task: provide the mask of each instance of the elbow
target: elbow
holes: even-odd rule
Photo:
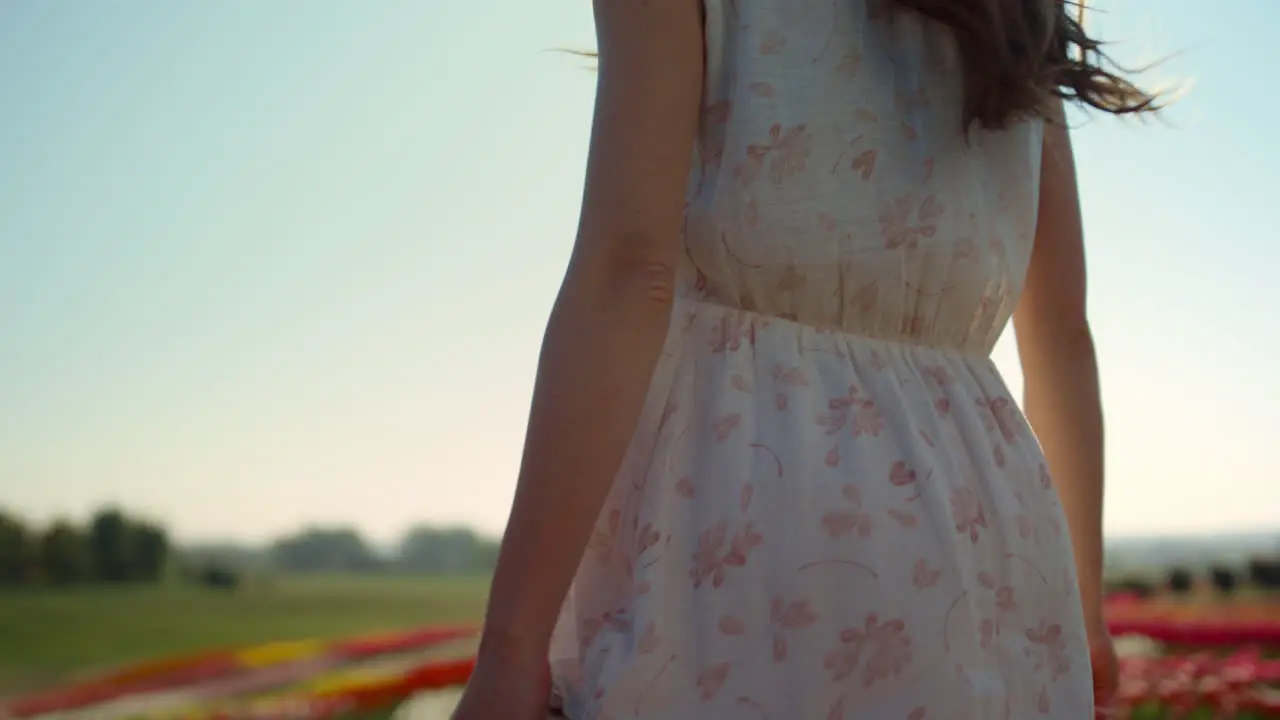
[[[1083,361],[1094,362],[1096,353],[1093,336],[1089,323],[1082,313],[1066,321],[1060,313],[1056,318],[1031,320],[1024,312],[1021,317],[1015,317],[1015,321],[1019,350],[1024,359],[1024,364],[1035,363],[1048,359],[1063,360],[1073,364]]]
[[[1036,344],[1042,348],[1044,352],[1075,362],[1089,360],[1091,363],[1096,354],[1094,342],[1091,330],[1087,325],[1067,325],[1050,328],[1044,333],[1035,339]]]
[[[648,262],[639,262],[621,269],[617,281],[619,285],[645,302],[659,308],[669,308],[675,301],[675,270],[671,263],[656,261]]]
[[[675,263],[662,253],[646,251],[644,243],[627,243],[633,251],[612,253],[586,253],[574,258],[570,265],[566,286],[579,288],[596,302],[639,304],[655,308],[668,309],[673,305],[676,293]]]
[[[1094,343],[1091,329],[1087,321],[1082,319],[1078,322],[1060,323],[1047,326],[1044,340],[1055,352],[1073,355],[1090,354],[1094,353]]]
[[[1095,349],[1093,335],[1087,320],[1081,318],[1079,322],[1064,324],[1059,333],[1058,343],[1060,351],[1081,355],[1094,355]]]
[[[1060,351],[1079,349],[1092,351],[1093,337],[1089,321],[1082,302],[1065,307],[1061,304],[1049,305],[1031,302],[1029,297],[1025,297],[1013,317],[1015,328],[1020,344],[1026,342]]]

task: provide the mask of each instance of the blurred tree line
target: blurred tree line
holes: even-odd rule
[[[378,549],[356,530],[348,527],[311,527],[261,547],[229,544],[174,548],[164,527],[114,508],[102,508],[82,526],[62,519],[41,528],[0,507],[0,587],[20,585],[64,585],[92,583],[157,582],[173,574],[190,581],[216,587],[235,587],[244,574],[274,571],[289,573],[384,573],[450,575],[485,575],[491,573],[497,559],[498,541],[462,528],[416,527],[407,532],[393,548]]]
[[[274,571],[292,574],[407,574],[483,576],[493,572],[498,552],[498,542],[463,528],[444,529],[421,525],[407,532],[393,548],[379,550],[354,528],[339,527],[313,527],[279,539],[264,548],[222,544],[186,548],[182,551],[184,572],[190,580],[212,588],[235,589],[245,578]]]
[[[86,524],[80,526],[65,520],[56,521],[45,527],[35,527],[16,514],[0,510],[0,586],[31,585],[65,585],[85,583],[155,582],[164,576],[169,563],[171,550],[168,534],[162,526],[140,518],[128,515],[116,508],[104,508],[93,515]]]
[[[1177,596],[1186,596],[1201,590],[1208,590],[1223,595],[1232,595],[1244,589],[1260,590],[1270,593],[1280,592],[1280,552],[1273,556],[1256,556],[1249,559],[1243,568],[1217,564],[1196,570],[1183,565],[1174,566],[1165,570],[1163,578],[1131,576],[1107,580],[1107,591],[1132,594],[1141,597],[1147,597],[1164,592]]]
[[[479,575],[491,573],[496,562],[498,546],[497,541],[463,528],[443,528],[420,526],[408,531],[395,546],[387,551],[379,551],[355,529],[343,527],[316,527],[279,539],[269,547],[261,564],[281,571],[297,573],[337,573],[385,572],[442,575]]]

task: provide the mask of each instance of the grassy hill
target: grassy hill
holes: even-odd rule
[[[227,593],[184,585],[97,587],[69,590],[17,590],[0,594],[0,696],[45,686],[126,663],[207,649],[277,641],[334,637],[403,629],[435,624],[480,621],[488,586],[488,579],[372,576],[282,577]]]

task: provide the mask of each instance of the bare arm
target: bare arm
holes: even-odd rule
[[[515,654],[530,659],[544,655],[560,606],[635,427],[667,331],[673,299],[673,269],[678,250],[683,200],[701,101],[703,56],[701,6],[697,0],[594,0],[599,47],[599,84],[583,204],[576,244],[544,338],[518,486],[492,586],[481,653]]]
[[[1026,412],[1043,448],[1068,519],[1086,617],[1091,632],[1102,632],[1101,601],[1103,555],[1102,526],[1103,488],[1103,426],[1096,356],[1086,312],[1086,280],[1082,225],[1072,147],[1060,104],[1054,122],[1048,125],[1044,139],[1038,224],[1026,288],[1014,317],[1018,347],[1024,371]]]

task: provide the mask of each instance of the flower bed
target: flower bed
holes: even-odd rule
[[[386,713],[417,694],[445,717],[454,696],[421,694],[459,688],[468,678],[475,660],[469,657],[427,661],[413,652],[474,634],[472,628],[431,628],[407,633],[330,642],[290,642],[234,651],[222,651],[137,666],[55,693],[25,698],[0,711],[0,716],[26,718],[52,713],[67,717],[91,717],[114,703],[110,718],[182,717],[188,720],[223,720],[259,718],[328,719]],[[1144,602],[1116,606],[1113,619],[1121,657],[1121,679],[1117,720],[1162,720],[1174,718],[1239,719],[1280,718],[1280,658],[1269,658],[1266,652],[1280,649],[1271,632],[1279,625],[1275,606],[1205,610],[1188,605]],[[1228,642],[1236,644],[1230,653],[1173,650],[1178,645],[1220,648]],[[212,692],[217,687],[233,687],[244,682],[243,688],[225,694]],[[148,696],[170,700],[146,710]],[[175,691],[189,691],[176,705],[172,701]],[[134,707],[123,701],[136,697],[143,699]],[[272,683],[259,682],[264,676],[272,675]]]
[[[1107,610],[1109,624],[1121,655],[1118,718],[1137,720],[1163,720],[1167,718],[1233,719],[1238,718],[1280,718],[1280,660],[1266,657],[1268,652],[1280,651],[1280,605],[1263,600],[1237,600],[1208,603],[1169,598],[1146,599],[1122,595],[1108,599]]]
[[[1258,648],[1248,648],[1227,656],[1200,653],[1152,657],[1130,656],[1121,660],[1118,717],[1136,720],[1193,717],[1218,718],[1280,718],[1280,660],[1264,658]]]
[[[51,692],[19,698],[0,710],[0,717],[27,718],[50,713],[76,711],[131,696],[147,695],[232,681],[266,671],[285,671],[291,666],[321,668],[389,654],[428,648],[475,635],[475,629],[470,627],[426,628],[392,635],[369,636],[328,642],[308,641],[276,643],[249,648],[214,651],[134,666],[96,679]]]
[[[308,688],[301,688],[275,695],[216,704],[208,707],[185,709],[180,716],[185,720],[327,720],[389,710],[417,693],[449,689],[464,685],[474,666],[474,658],[428,662],[398,673],[340,673],[322,680]]]
[[[1113,635],[1142,635],[1169,645],[1206,648],[1228,648],[1252,645],[1280,648],[1280,604],[1273,602],[1234,602],[1210,604],[1162,599],[1145,600],[1124,596],[1109,599],[1107,606],[1108,622]]]

